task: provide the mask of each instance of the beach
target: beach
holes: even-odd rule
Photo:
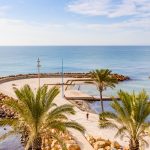
[[[150,0],[63,0],[45,0],[41,1],[34,0],[1,0],[0,3],[0,150],[150,150]]]
[[[128,144],[128,140],[126,139],[122,140],[119,138],[115,138],[115,136],[116,130],[112,129],[100,129],[99,126],[99,119],[98,115],[93,113],[89,113],[89,118],[87,121],[86,115],[86,111],[83,111],[76,107],[74,107],[75,111],[76,111],[76,115],[72,116],[68,116],[70,120],[72,120],[76,121],[84,126],[86,130],[86,135],[91,135],[95,137],[101,137],[107,140],[110,139],[108,140],[116,141],[123,146],[127,146]],[[14,95],[13,89],[14,87],[19,88],[23,87],[23,85],[28,84],[29,84],[34,91],[36,91],[38,86],[38,79],[36,78],[32,78],[34,79],[25,79],[13,81],[8,82],[0,84],[0,91],[5,94],[11,97],[16,98],[15,93]],[[76,131],[71,129],[72,130],[69,130],[71,133],[75,138],[80,146],[82,150],[93,150],[92,146],[89,143],[84,136],[80,133]],[[45,84],[54,84],[61,83],[61,78],[41,78],[41,86]],[[70,102],[62,97],[61,88],[60,89],[60,93],[56,98],[54,102],[59,106],[65,104],[70,104]],[[64,82],[65,82],[70,79],[74,79],[72,78],[64,78]],[[49,88],[53,87],[51,86],[53,85],[49,85]],[[67,96],[69,94],[68,90],[67,92]],[[148,141],[149,142],[150,142],[149,138]]]

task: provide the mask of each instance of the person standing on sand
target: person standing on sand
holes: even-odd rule
[[[89,113],[87,111],[86,115],[88,121],[89,118]]]

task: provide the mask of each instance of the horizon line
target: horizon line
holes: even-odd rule
[[[132,44],[126,45],[128,44],[122,45],[116,45],[118,44],[112,45],[95,45],[97,44],[93,45],[71,45],[67,44],[69,45],[0,45],[0,47],[39,47],[37,46],[41,47],[45,47],[56,46],[60,47],[58,46],[69,46],[67,47],[72,46],[150,46],[150,45],[147,45],[145,44],[146,45],[142,44],[138,45]]]

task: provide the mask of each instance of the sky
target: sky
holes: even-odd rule
[[[150,45],[150,0],[0,0],[0,45]]]

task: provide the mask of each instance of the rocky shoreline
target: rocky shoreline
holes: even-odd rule
[[[62,132],[60,132],[58,133],[56,130],[52,129],[48,131],[45,131],[45,134],[42,135],[41,142],[41,150],[62,150],[60,143],[55,139],[51,137],[49,133],[58,134],[59,134],[60,140],[61,139],[63,139],[63,141],[66,145],[67,150],[81,150],[80,146],[78,144],[74,138],[68,131],[64,133]],[[27,136],[27,134],[22,134],[21,141],[22,145],[25,146],[27,142],[26,140],[28,139]],[[30,147],[29,150],[32,150],[32,147]]]
[[[87,135],[85,136],[86,138],[92,146],[94,149],[95,150],[129,150],[129,148],[128,147],[124,147],[120,145],[117,141],[110,141],[109,139],[107,140],[100,137],[94,137],[90,135]]]
[[[4,105],[0,103],[0,118],[9,118],[13,119],[13,118],[17,117],[17,116],[14,111],[13,111]],[[12,101],[16,100],[12,98],[1,93],[0,94],[0,102],[8,99],[12,99]]]
[[[12,75],[1,77],[0,78],[0,84],[3,83],[15,80],[26,79],[34,78],[38,78],[38,74],[34,74],[30,73],[28,74],[24,74]],[[64,78],[90,78],[90,73],[64,73]],[[59,73],[42,73],[40,74],[40,78],[58,78],[62,77],[62,74],[58,72]],[[118,79],[118,81],[124,81],[129,80],[131,79],[127,76],[122,75],[118,74],[113,74],[111,75]]]

